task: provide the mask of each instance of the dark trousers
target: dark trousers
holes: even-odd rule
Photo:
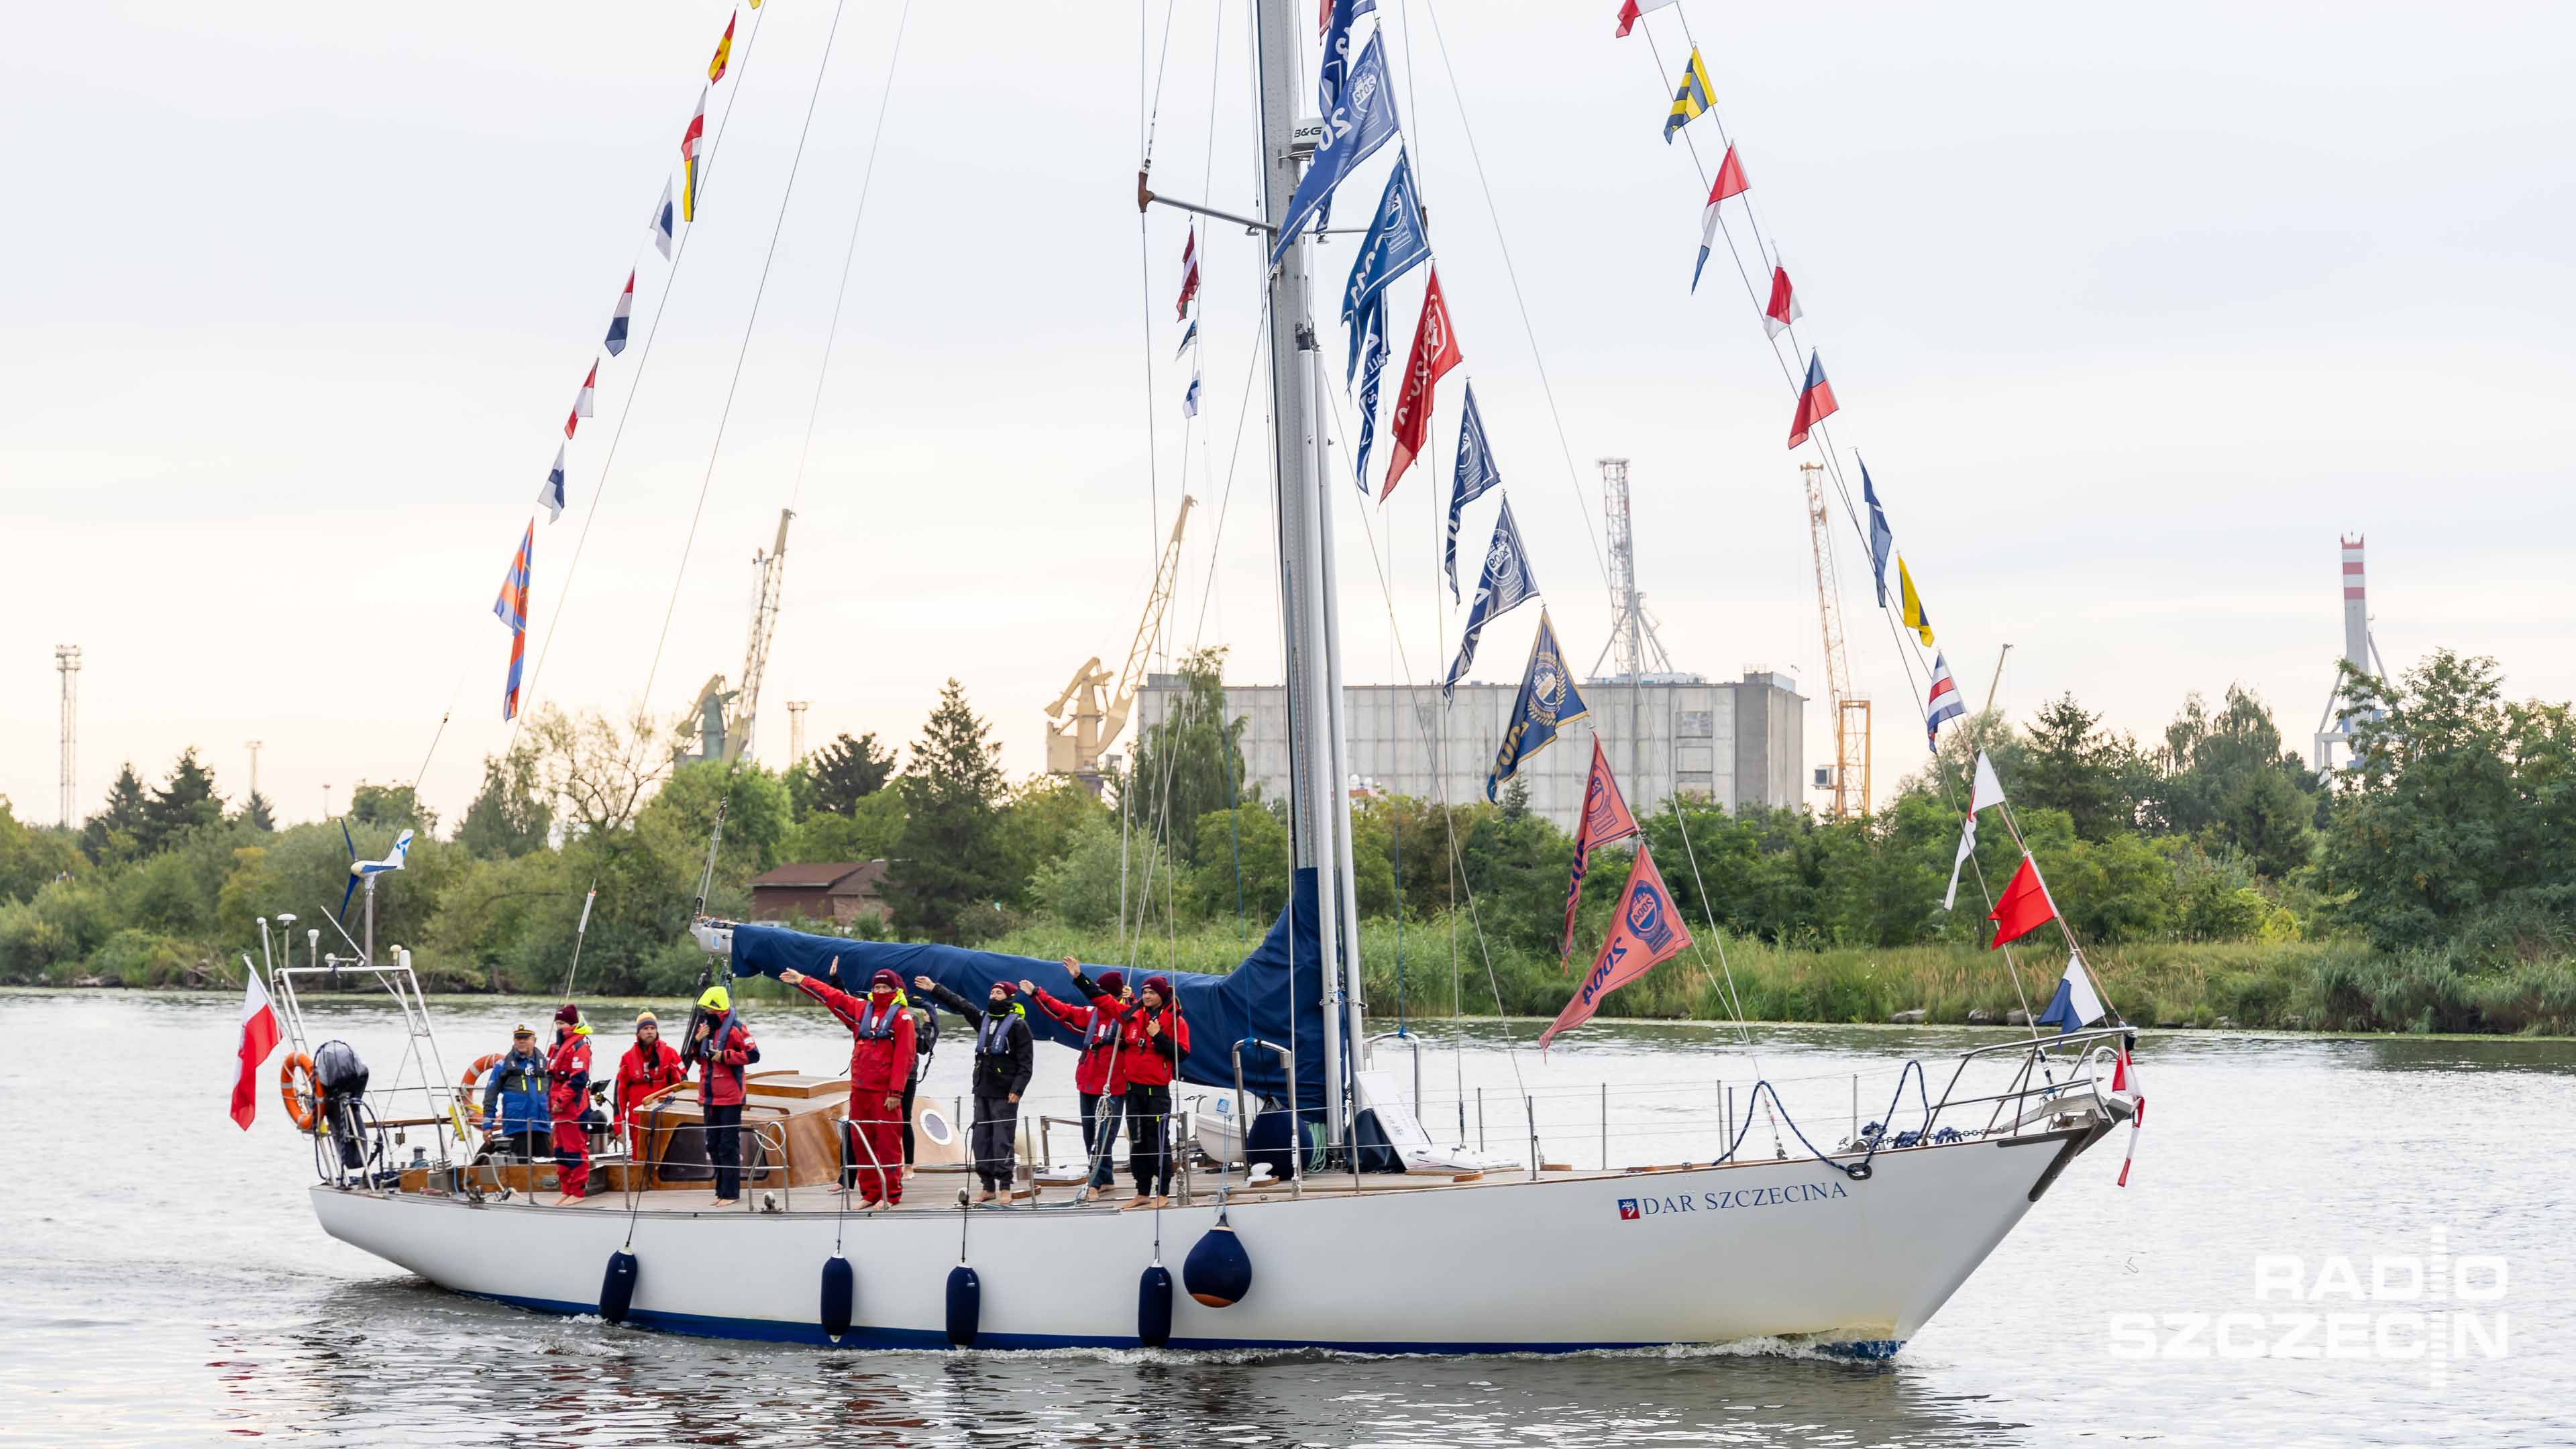
[[[914,1109],[918,1080],[917,1076],[907,1081],[901,1097],[901,1149],[903,1162],[908,1168],[915,1161],[916,1132],[914,1121]]]
[[[1008,1191],[1016,1178],[1015,1144],[1017,1123],[1016,1106],[1007,1096],[977,1093],[974,1100],[975,1117],[971,1138],[972,1153],[979,1177],[986,1191]]]
[[[1170,1145],[1171,1092],[1168,1086],[1131,1085],[1126,1092],[1125,1109],[1130,1145],[1130,1168],[1139,1196],[1168,1196],[1173,1172]]]
[[[1087,1161],[1094,1163],[1090,1183],[1096,1189],[1107,1189],[1113,1182],[1112,1160],[1124,1099],[1119,1095],[1080,1093],[1081,1126]]]
[[[735,1104],[730,1106],[710,1106],[705,1109],[708,1158],[714,1173],[714,1194],[719,1201],[732,1201],[740,1196],[740,1126],[743,1115],[743,1105]]]

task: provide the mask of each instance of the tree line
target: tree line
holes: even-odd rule
[[[342,818],[281,828],[256,794],[230,807],[192,749],[153,787],[126,767],[99,812],[74,832],[23,826],[0,803],[0,981],[210,984],[232,978],[259,915],[294,909],[311,926],[338,904],[349,858],[381,855],[402,827],[419,832],[403,877],[380,897],[378,940],[406,944],[434,988],[558,991],[587,895],[597,892],[580,960],[585,989],[663,993],[691,986],[705,962],[685,930],[705,879],[707,911],[745,915],[752,876],[784,862],[887,860],[884,920],[862,919],[852,933],[967,944],[1072,936],[1135,948],[1139,937],[1254,939],[1288,898],[1291,851],[1284,811],[1245,781],[1242,721],[1224,710],[1221,650],[1185,659],[1175,708],[1136,738],[1129,767],[1094,791],[1063,777],[1007,778],[988,727],[953,679],[906,750],[847,734],[786,769],[681,760],[676,725],[548,709],[534,716],[449,830],[403,785],[358,785]],[[1965,721],[1865,819],[1697,801],[1631,802],[1693,932],[1790,951],[1971,947],[2022,846],[1989,814],[1956,909],[1942,908],[1975,750],[1996,762],[2024,839],[2074,930],[2089,944],[2351,942],[2364,949],[2321,954],[2309,998],[2320,1016],[2352,1023],[2471,1029],[2576,1019],[2568,961],[2576,910],[2576,735],[2566,704],[2507,701],[2495,662],[2440,652],[2395,681],[2349,675],[2344,705],[2356,718],[2355,767],[2322,777],[2286,744],[2268,707],[2244,688],[2185,700],[2159,739],[2139,742],[2062,695],[2019,724],[1991,715]],[[1360,913],[1399,932],[1465,932],[1542,1006],[1555,975],[1571,840],[1513,789],[1498,803],[1379,797],[1353,803],[1353,842]],[[1602,852],[1578,929],[1578,952],[1598,944],[1628,852]]]

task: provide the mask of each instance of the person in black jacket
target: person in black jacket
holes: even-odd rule
[[[1016,1176],[1015,1143],[1018,1118],[1016,1108],[1033,1072],[1033,1039],[1014,985],[1007,981],[994,982],[983,1010],[925,976],[917,976],[914,984],[932,1000],[978,1025],[971,1079],[975,1117],[969,1140],[983,1190],[978,1202],[988,1205],[1011,1191]]]

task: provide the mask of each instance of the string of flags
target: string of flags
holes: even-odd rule
[[[666,174],[660,197],[648,217],[647,238],[665,262],[676,262],[679,223],[695,221],[711,149],[706,126],[707,102],[712,89],[730,72],[739,16],[730,13],[707,66],[706,81],[680,142],[680,174],[676,181]],[[528,581],[535,520],[531,515],[493,610],[512,634],[502,713],[504,721],[515,719],[519,708],[529,607]],[[568,451],[582,420],[594,417],[601,362],[596,355],[563,422],[562,439],[535,500],[550,524],[559,521],[567,506]],[[630,343],[638,269],[632,266],[618,294],[600,346],[608,358],[621,358]],[[751,10],[759,10],[761,0],[745,0]]]

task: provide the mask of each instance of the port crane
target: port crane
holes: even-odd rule
[[[784,559],[793,510],[782,509],[773,546],[753,556],[755,587],[749,635],[738,687],[729,690],[723,674],[712,675],[698,693],[693,709],[697,750],[689,759],[733,762],[750,753],[755,739],[758,703],[780,603]]]
[[[1810,526],[1827,676],[1834,725],[1835,761],[1830,778],[1817,783],[1831,792],[1830,814],[1835,820],[1868,815],[1870,807],[1871,712],[1869,699],[1855,694],[1851,686],[1839,607],[1839,585],[1833,559],[1828,510],[1820,487],[1822,464],[1800,464]]]
[[[1195,499],[1185,495],[1158,564],[1149,595],[1123,669],[1113,676],[1098,655],[1082,664],[1047,710],[1047,771],[1098,782],[1103,753],[1123,732],[1174,591],[1184,530]]]

